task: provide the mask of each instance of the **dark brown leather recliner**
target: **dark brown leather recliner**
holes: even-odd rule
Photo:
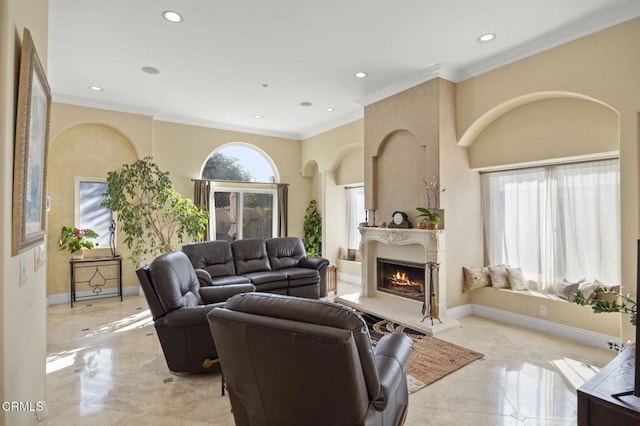
[[[231,297],[222,308],[215,309],[207,314],[212,333],[218,343],[221,365],[226,381],[236,425],[397,425],[404,423],[408,402],[406,369],[413,347],[409,338],[401,333],[384,336],[373,350],[366,324],[351,308],[327,302],[266,293],[249,293]]]
[[[192,373],[211,372],[219,356],[207,322],[206,314],[215,308],[223,305],[228,298],[238,293],[255,291],[253,284],[243,284],[200,287],[194,268],[185,254],[181,252],[173,252],[159,256],[149,265],[140,268],[136,272],[150,309],[169,370],[178,373]]]

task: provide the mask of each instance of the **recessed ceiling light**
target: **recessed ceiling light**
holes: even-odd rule
[[[335,108],[333,107],[329,107],[325,108],[325,111],[330,112],[336,111],[335,110]]]
[[[304,107],[308,107],[312,106],[312,103],[307,101],[303,102],[302,103],[301,101],[300,106]]]
[[[150,66],[145,66],[141,68],[143,72],[150,74],[155,75],[160,73],[160,70],[154,67]]]
[[[263,83],[262,86],[264,88],[268,88],[269,86],[269,84],[267,83]]]
[[[261,115],[255,115],[255,118],[257,119],[261,119],[264,117]]]
[[[173,23],[179,23],[183,21],[183,18],[180,13],[173,11],[164,11],[162,14],[165,20],[166,20]]]
[[[357,72],[353,75],[357,78],[364,78],[368,76],[368,73],[364,72]]]
[[[93,91],[103,91],[104,89],[102,87],[96,86],[89,86],[89,89]]]
[[[487,43],[492,41],[495,40],[496,36],[495,34],[491,33],[487,33],[482,35],[477,38],[477,42],[482,43]]]

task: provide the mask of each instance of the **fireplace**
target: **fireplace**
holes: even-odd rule
[[[381,258],[377,258],[377,289],[380,291],[414,300],[423,301],[425,288],[425,264]]]

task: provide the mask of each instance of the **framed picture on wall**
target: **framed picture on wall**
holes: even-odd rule
[[[12,255],[16,255],[30,248],[43,243],[46,230],[47,164],[51,95],[50,89],[29,30],[25,28],[23,34],[23,42],[21,52],[18,96],[16,118],[16,133],[14,151],[13,212],[13,222]]]

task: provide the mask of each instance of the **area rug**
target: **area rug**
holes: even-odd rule
[[[368,326],[372,342],[374,346],[380,338],[389,333],[399,332],[408,336],[414,342],[414,350],[407,369],[407,381],[409,393],[413,393],[475,361],[484,357],[484,355],[466,348],[429,336],[417,331],[367,313],[359,312]]]

